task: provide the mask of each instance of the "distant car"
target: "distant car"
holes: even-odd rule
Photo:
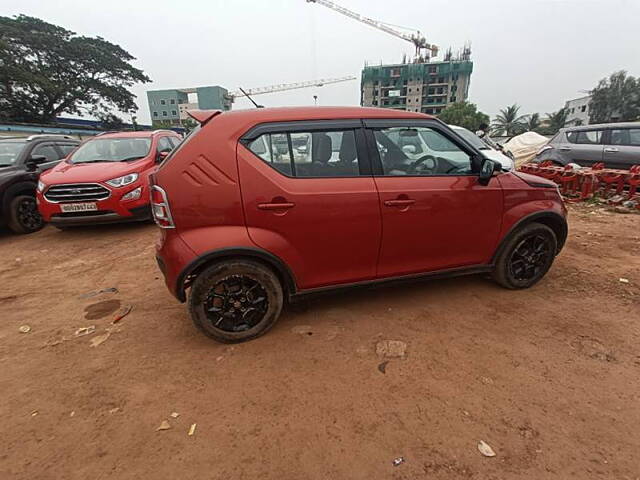
[[[264,108],[231,112],[209,111],[189,112],[201,124],[151,176],[151,197],[154,217],[162,232],[156,246],[158,263],[170,291],[181,301],[186,301],[189,289],[189,310],[196,326],[212,338],[225,342],[245,341],[266,333],[275,323],[286,300],[326,290],[428,276],[447,276],[474,273],[492,273],[498,284],[511,289],[529,288],[545,276],[567,237],[566,210],[555,182],[519,172],[504,172],[495,161],[441,121],[421,113],[357,107]]]
[[[39,174],[44,171],[53,167],[79,145],[80,141],[68,136],[60,135],[33,135],[28,137],[8,137],[0,138],[0,204],[2,208],[0,215],[0,223],[5,224],[15,233],[31,233],[41,229],[44,224],[36,204],[36,190]]]
[[[575,163],[582,166],[589,166],[599,162],[604,162],[606,168],[627,169],[634,165],[640,164],[640,122],[598,124],[566,128],[562,129],[544,146],[538,152],[534,161],[539,162],[549,160],[558,165],[566,165],[570,163]]]
[[[449,125],[453,130],[479,150],[481,150],[484,156],[501,164],[503,170],[508,171],[513,170],[514,166],[513,159],[504,154],[499,150],[494,148],[475,134],[467,129],[466,128],[454,125]]]
[[[64,161],[41,176],[37,190],[38,207],[45,221],[61,229],[80,225],[149,220],[151,216],[149,204],[149,175],[182,139],[178,134],[169,130],[103,133],[85,142]]]

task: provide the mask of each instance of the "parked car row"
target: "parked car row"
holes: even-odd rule
[[[72,226],[118,222],[151,220],[149,201],[149,175],[182,139],[178,134],[169,130],[108,133],[101,134],[82,143],[68,136],[36,135],[24,138],[0,138],[0,197],[2,205],[2,220],[15,233],[30,233],[38,230],[47,222],[62,229]]]

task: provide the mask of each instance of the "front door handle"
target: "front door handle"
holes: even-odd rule
[[[571,151],[571,148],[569,147],[559,147],[559,150],[562,151]]]
[[[610,153],[614,153],[619,152],[619,149],[614,147],[608,147],[604,149],[604,152]]]
[[[394,200],[390,200],[384,201],[384,205],[390,207],[403,207],[411,205],[415,203],[415,199],[396,199]]]
[[[261,210],[285,210],[293,208],[295,204],[291,202],[282,202],[280,203],[261,203],[257,205],[257,208]]]

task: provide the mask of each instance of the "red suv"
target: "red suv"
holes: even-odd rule
[[[85,142],[64,161],[41,175],[37,189],[38,208],[44,219],[60,229],[76,225],[147,220],[151,218],[149,203],[149,175],[181,140],[180,136],[172,131],[157,130],[152,132],[148,131],[109,133],[101,134]]]
[[[233,111],[196,111],[190,113],[201,124],[152,175],[152,206],[156,223],[162,228],[157,250],[157,259],[170,291],[183,303],[190,287],[189,309],[196,326],[209,336],[224,342],[240,342],[264,334],[278,319],[284,300],[328,289],[403,279],[491,272],[498,283],[510,289],[530,287],[544,276],[567,238],[566,210],[554,182],[516,172],[503,172],[498,165],[440,121],[423,114],[371,108],[325,108],[313,107]]]

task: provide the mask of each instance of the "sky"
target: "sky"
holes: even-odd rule
[[[350,82],[258,96],[256,100],[266,106],[313,105],[316,94],[320,105],[359,105],[360,73],[364,64],[399,63],[404,53],[412,55],[412,44],[353,20],[325,7],[302,0],[138,0],[99,2],[72,0],[0,0],[0,15],[24,14],[38,17],[83,35],[100,36],[121,46],[136,58],[134,64],[152,78],[152,83],[133,87],[139,108],[138,121],[145,124],[149,119],[146,90],[215,85],[220,85],[230,90],[353,75],[359,78]],[[640,0],[338,0],[340,5],[374,19],[420,30],[429,42],[455,51],[471,41],[474,66],[468,99],[492,117],[502,108],[517,102],[523,114],[539,112],[543,115],[561,108],[566,100],[582,96],[602,78],[622,68],[635,76],[640,76]],[[233,109],[248,108],[252,105],[245,99],[236,99]]]

